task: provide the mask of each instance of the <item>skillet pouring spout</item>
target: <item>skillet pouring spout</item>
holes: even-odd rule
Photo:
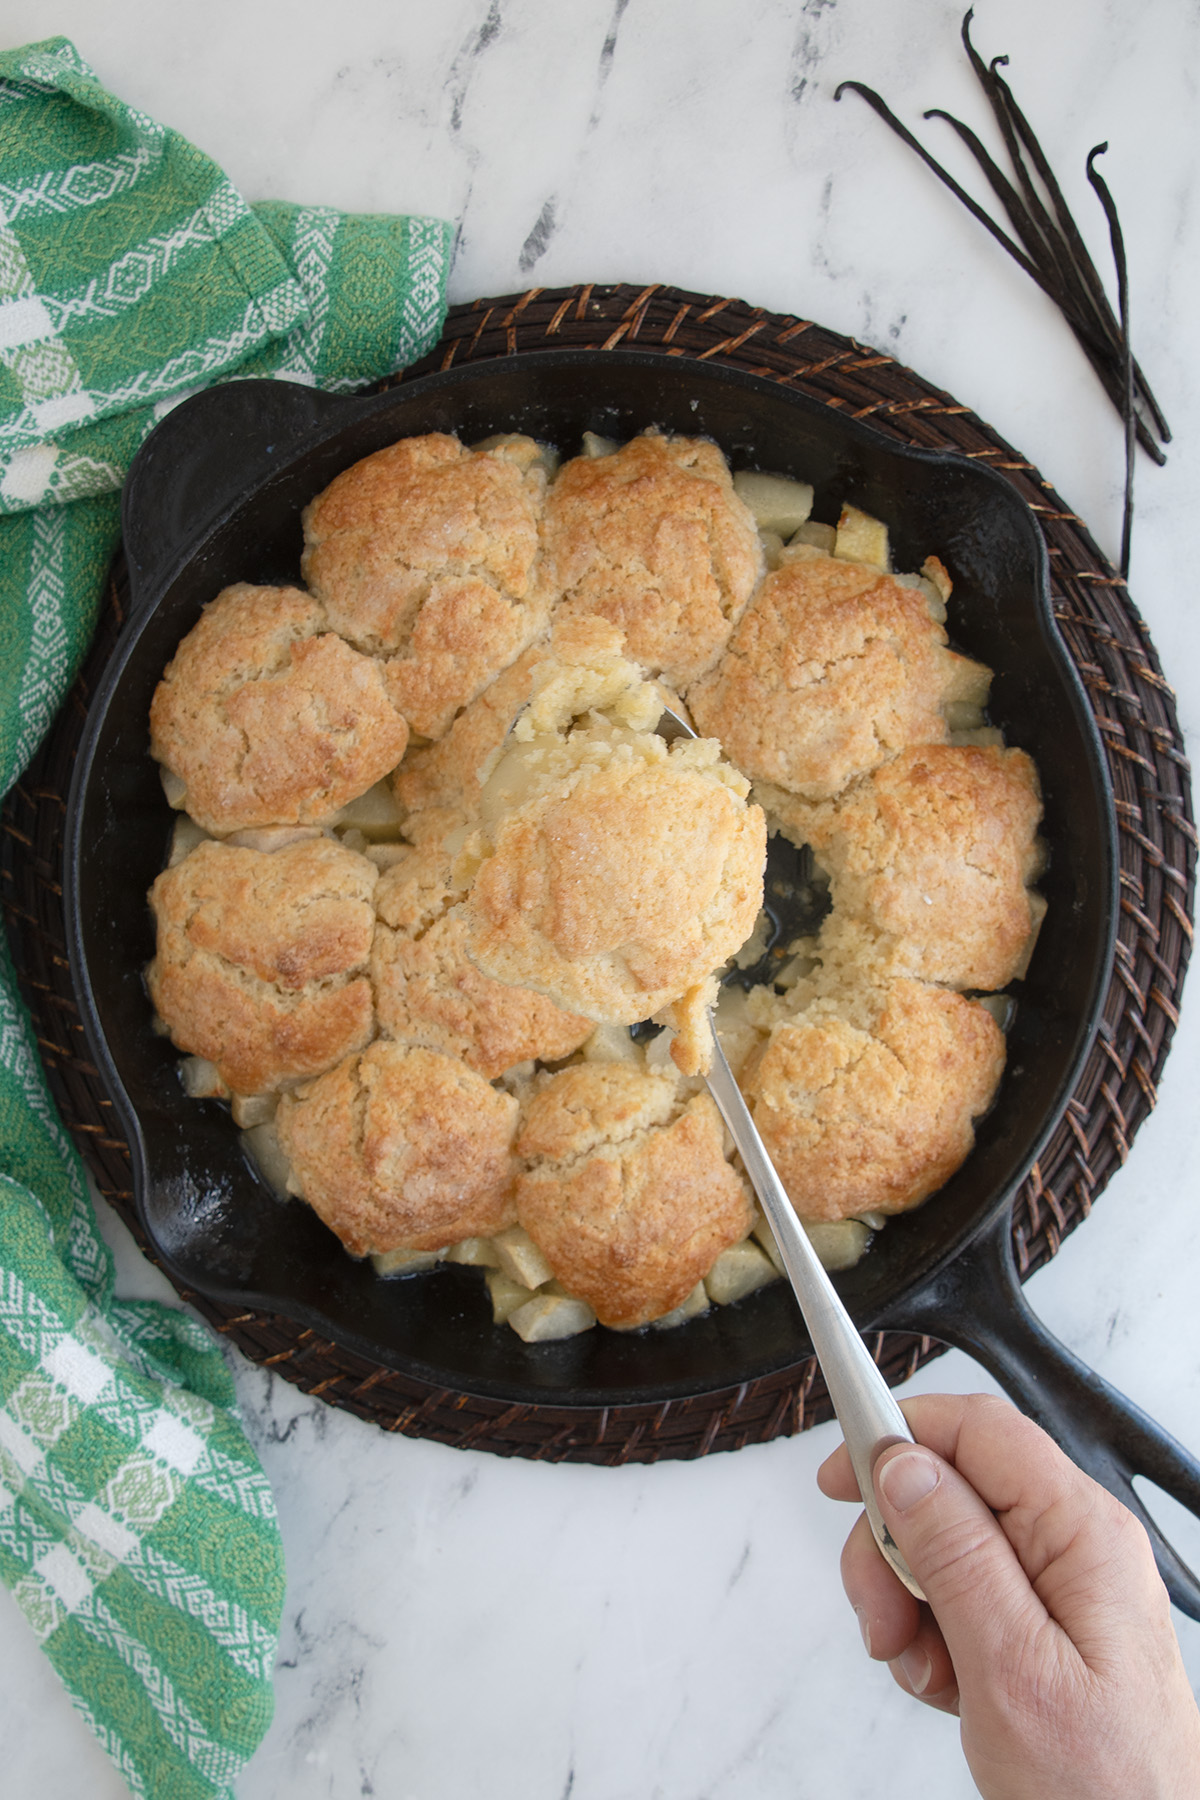
[[[1047,1431],[1076,1464],[1123,1503],[1147,1530],[1161,1577],[1175,1606],[1200,1622],[1200,1580],[1177,1553],[1143,1505],[1132,1481],[1142,1475],[1200,1518],[1200,1461],[1145,1413],[1080,1360],[1044,1327],[1028,1305],[1018,1278],[1012,1248],[1011,1207],[1004,1207],[957,1256],[879,1323],[885,1328],[924,1333],[968,1353],[991,1373],[1021,1410]]]

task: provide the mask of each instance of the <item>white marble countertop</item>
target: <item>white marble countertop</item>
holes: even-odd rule
[[[924,108],[943,104],[993,134],[958,41],[960,5],[942,0],[618,0],[349,0],[214,0],[189,8],[136,0],[5,0],[0,25],[4,46],[65,32],[111,88],[203,146],[244,193],[363,210],[429,212],[462,221],[451,300],[580,280],[660,280],[801,314],[888,350],[971,406],[1035,462],[1115,556],[1120,534],[1121,429],[1072,339],[1044,299],[856,98],[831,102],[839,79],[867,80],[959,170],[967,166],[944,125],[919,123]],[[238,1799],[568,1800],[959,1800],[972,1793],[953,1721],[920,1709],[864,1658],[836,1567],[850,1513],[817,1495],[813,1471],[837,1440],[833,1427],[696,1463],[605,1470],[508,1461],[385,1435],[239,1360],[235,1369],[246,1418],[278,1497],[290,1573],[273,1728],[235,1788]],[[1200,729],[1200,615],[1190,581],[1200,467],[1200,387],[1192,302],[1200,286],[1200,142],[1193,124],[1200,16],[1189,0],[980,0],[974,34],[983,54],[1011,53],[1010,75],[1104,267],[1107,234],[1082,172],[1087,151],[1104,138],[1129,250],[1135,346],[1177,433],[1166,469],[1140,464],[1132,582],[1193,740]],[[1074,1350],[1184,1440],[1200,1449],[1200,1356],[1194,1326],[1200,1254],[1200,996],[1189,995],[1155,1112],[1088,1222],[1027,1289],[1036,1310]],[[8,1800],[124,1800],[126,1788],[71,1707],[8,1595],[0,1589],[0,1762]],[[989,1388],[977,1367],[955,1353],[923,1370],[913,1390]],[[167,1291],[114,1224],[125,1291]],[[1200,1567],[1200,1524],[1162,1507],[1178,1545]],[[1176,1616],[1193,1681],[1200,1682],[1200,1627]]]

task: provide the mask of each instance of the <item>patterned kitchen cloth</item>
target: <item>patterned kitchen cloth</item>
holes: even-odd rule
[[[107,93],[70,43],[60,37],[0,55],[0,792],[7,792],[37,747],[86,651],[119,532],[119,489],[133,453],[159,418],[190,391],[219,380],[271,375],[344,391],[373,382],[421,355],[441,333],[452,228],[433,218],[356,216],[275,203],[250,206],[197,148]],[[116,1298],[111,1256],[97,1229],[83,1168],[53,1106],[9,958],[0,939],[0,1570],[52,1664],[135,1794],[155,1800],[206,1800],[225,1795],[267,1728],[285,1572],[272,1492],[236,1418],[234,1387],[220,1348],[204,1327],[177,1308]]]

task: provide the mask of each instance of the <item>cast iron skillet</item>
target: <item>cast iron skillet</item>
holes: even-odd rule
[[[996,670],[991,716],[1037,760],[1045,791],[1049,913],[1015,1015],[1002,1091],[966,1164],[924,1208],[891,1224],[838,1287],[860,1328],[923,1332],[972,1352],[1073,1457],[1144,1519],[1174,1601],[1200,1619],[1200,1585],[1144,1513],[1130,1479],[1140,1473],[1200,1513],[1200,1463],[1044,1331],[1024,1303],[1011,1256],[1010,1202],[1067,1103],[1094,1034],[1110,968],[1116,913],[1116,834],[1105,761],[1085,698],[1051,620],[1044,544],[1031,514],[1000,475],[952,455],[903,448],[827,408],[741,372],[648,352],[533,352],[420,379],[381,395],[347,400],[268,380],[220,386],[176,408],[146,443],[129,473],[123,511],[132,611],[89,713],[69,802],[65,886],[71,963],[93,1052],[131,1145],[138,1212],[157,1253],[178,1283],[224,1302],[280,1312],[426,1383],[518,1403],[597,1407],[681,1398],[755,1379],[805,1359],[811,1351],[790,1292],[782,1283],[668,1334],[591,1332],[555,1345],[531,1346],[492,1326],[475,1272],[452,1268],[387,1282],[348,1257],[309,1208],[278,1203],[245,1160],[224,1106],[185,1099],[172,1046],[153,1033],[142,971],[154,948],[146,891],[164,862],[173,821],[148,751],[147,709],[161,670],[205,603],[232,580],[272,583],[299,579],[300,508],[342,468],[402,435],[445,429],[471,443],[500,430],[526,430],[574,454],[585,428],[621,439],[649,426],[713,437],[737,466],[789,472],[815,482],[815,517],[832,522],[846,499],[889,522],[897,567],[911,570],[936,551],[955,577],[954,639]]]

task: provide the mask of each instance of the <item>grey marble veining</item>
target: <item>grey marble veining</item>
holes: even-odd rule
[[[250,197],[441,214],[460,221],[452,299],[583,280],[661,280],[810,317],[898,356],[977,411],[1039,466],[1113,556],[1120,540],[1120,424],[1052,307],[853,94],[834,105],[833,87],[850,76],[879,87],[902,118],[960,175],[966,156],[926,108],[945,105],[995,140],[958,41],[958,0],[741,0],[441,0],[360,0],[337,8],[311,0],[210,0],[202,7],[85,0],[7,0],[1,21],[6,45],[64,31],[116,91],[199,142]],[[952,1722],[910,1703],[864,1655],[836,1570],[850,1514],[817,1495],[813,1473],[837,1440],[832,1428],[698,1463],[602,1470],[512,1462],[386,1435],[233,1357],[248,1428],[276,1490],[290,1569],[273,1728],[236,1788],[237,1800],[519,1800],[932,1800],[963,1800],[972,1793]],[[1200,17],[1187,0],[980,1],[974,35],[983,54],[1011,53],[1010,75],[1104,269],[1107,235],[1082,173],[1087,150],[1107,138],[1105,174],[1123,210],[1138,353],[1177,434],[1166,470],[1140,464],[1132,583],[1194,742],[1200,731],[1200,610],[1191,598],[1200,415],[1192,300],[1200,284],[1199,157],[1193,95]],[[1200,1012],[1190,994],[1155,1112],[1086,1224],[1027,1289],[1036,1310],[1082,1356],[1193,1446],[1200,1445],[1200,1362],[1193,1327],[1200,1256]],[[126,1789],[67,1702],[7,1593],[0,1591],[0,1761],[8,1800],[122,1800]],[[955,1353],[923,1369],[912,1390],[990,1388],[978,1369]],[[169,1292],[111,1223],[126,1292]],[[1178,1621],[1192,1679],[1200,1683],[1200,1627]],[[1180,1545],[1200,1566],[1200,1524],[1172,1517]]]

